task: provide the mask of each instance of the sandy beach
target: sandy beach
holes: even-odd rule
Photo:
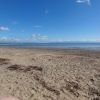
[[[67,50],[47,49],[35,49],[29,48],[31,49],[17,48],[0,48],[0,96],[13,96],[19,98],[19,100],[100,100],[100,52],[93,51],[79,50],[78,49],[74,50]]]

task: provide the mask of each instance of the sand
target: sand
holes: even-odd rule
[[[0,48],[0,97],[7,96],[13,96],[19,99],[20,100],[100,100],[100,52],[81,50],[76,49],[74,50],[67,50],[47,49],[35,49],[29,48],[31,49],[17,48]]]

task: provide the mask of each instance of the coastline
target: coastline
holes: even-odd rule
[[[4,47],[0,47],[0,90],[2,90],[0,93],[1,96],[10,96],[8,95],[14,96],[20,99],[21,100],[95,100],[95,98],[100,98],[100,66],[100,52],[98,51],[93,51],[81,49],[59,49],[39,48],[26,48]]]

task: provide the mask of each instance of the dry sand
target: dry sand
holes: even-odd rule
[[[100,100],[100,52],[87,51],[83,50],[59,50],[53,49],[55,50],[45,49],[31,49],[11,48],[0,48],[0,96],[13,96],[18,98],[21,100]]]

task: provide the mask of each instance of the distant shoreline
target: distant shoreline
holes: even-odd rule
[[[100,47],[96,48],[75,48],[77,47],[69,48],[57,48],[43,47],[27,47],[13,46],[0,46],[0,48],[9,49],[30,49],[28,50],[32,49],[35,50],[33,49],[42,50],[51,50],[56,51],[54,50],[61,51],[71,51],[69,50],[78,51],[83,51],[96,52],[100,52]]]
[[[6,46],[2,47],[0,45],[0,49],[2,49],[7,50],[5,49],[10,50],[24,50],[35,51],[33,50],[39,51],[46,52],[44,51],[49,52],[55,52],[59,53],[60,52],[62,54],[70,53],[69,54],[71,53],[72,55],[73,53],[77,54],[78,53],[79,54],[80,53],[84,54],[82,53],[86,54],[90,54],[89,55],[95,54],[95,56],[99,56],[98,55],[100,52],[100,50],[91,49],[77,48],[48,48],[34,47],[26,47],[28,48],[24,47],[15,47],[11,46],[13,47]]]
[[[64,50],[69,49],[77,49],[88,50],[92,51],[90,50],[95,51],[100,51],[100,43],[0,43],[0,48],[4,47],[5,49],[5,47],[10,48],[37,48],[41,49],[39,48],[48,49],[66,49]]]

